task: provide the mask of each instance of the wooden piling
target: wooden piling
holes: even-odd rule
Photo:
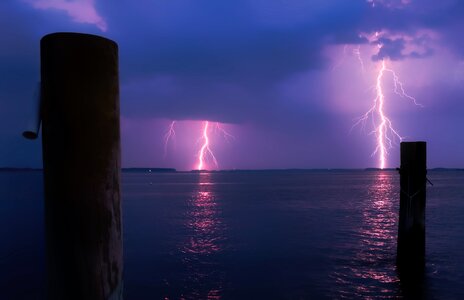
[[[426,142],[401,142],[401,149],[400,186],[400,207],[398,237],[397,252],[397,264],[400,270],[405,272],[422,270],[425,266],[425,217],[426,195]]]
[[[122,299],[122,238],[120,180],[119,82],[118,75],[118,47],[115,42],[98,36],[75,33],[53,33],[41,39],[42,121],[44,182],[45,188],[45,212],[47,267],[47,299]]]

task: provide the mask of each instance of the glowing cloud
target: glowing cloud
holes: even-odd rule
[[[75,22],[80,23],[84,23],[93,24],[99,28],[103,32],[107,31],[107,26],[106,22],[97,12],[95,8],[95,0],[72,0],[74,1],[66,0],[24,0],[28,3],[31,4],[34,8],[43,10],[52,9],[65,11],[72,19]]]
[[[377,7],[375,6],[382,5],[391,8],[402,8],[411,3],[411,0],[367,0],[367,3],[370,3],[372,7]]]

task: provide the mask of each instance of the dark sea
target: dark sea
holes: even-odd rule
[[[464,299],[464,171],[428,171],[428,177],[434,185],[427,187],[426,269],[418,284],[411,285],[399,279],[395,265],[399,199],[399,175],[394,171],[312,171],[291,170],[287,171],[259,171],[196,173],[123,172],[124,280],[125,299],[387,299],[395,298],[423,299]],[[41,172],[0,172],[0,299],[44,299],[44,281],[43,178]]]

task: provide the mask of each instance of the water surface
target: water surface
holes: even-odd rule
[[[399,192],[399,175],[393,171],[251,171],[247,172],[183,173],[123,173],[123,198],[125,269],[125,299],[305,299],[364,298],[408,298],[451,299],[464,298],[461,284],[464,280],[464,202],[464,171],[432,171],[427,175],[435,185],[427,187],[427,255],[426,270],[422,282],[412,287],[399,279],[395,266]],[[0,299],[42,299],[44,269],[42,176],[40,172],[2,172],[0,176],[0,232],[3,241],[0,247]]]

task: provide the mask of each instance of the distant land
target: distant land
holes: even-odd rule
[[[180,171],[177,172],[184,172],[199,173],[206,172],[210,173],[219,172],[279,172],[283,171],[298,172],[309,172],[307,171],[316,172],[340,172],[363,171],[397,171],[397,168],[383,168],[385,169],[377,168],[363,168],[365,169],[359,168],[315,168],[311,169],[309,168],[305,169],[293,168],[286,169],[235,169],[213,170],[202,170]],[[464,171],[464,168],[432,168],[427,171]]]
[[[122,172],[155,172],[153,173],[160,172],[177,172],[177,170],[173,168],[122,168]],[[44,169],[40,168],[26,168],[6,167],[0,167],[0,172],[10,172],[31,171],[41,171]]]
[[[279,169],[235,169],[213,170],[198,170],[182,171],[178,171],[174,168],[135,168],[122,168],[122,172],[127,173],[138,173],[142,172],[151,173],[171,173],[175,172],[184,173],[204,173],[227,172],[280,172],[284,171],[299,172],[305,172],[309,171],[316,172],[328,172],[361,171],[396,171],[396,168],[387,168],[383,169],[377,168],[353,168],[349,169],[345,168],[327,168],[301,169],[297,168]],[[33,171],[35,172],[44,170],[41,168],[28,168],[6,167],[0,167],[0,172],[28,172]],[[464,171],[464,168],[444,168],[440,167],[438,168],[431,168],[427,171]]]
[[[7,167],[0,167],[0,172],[13,172],[30,171],[42,171],[42,168],[25,168]]]
[[[122,172],[129,172],[127,173],[134,172],[140,172],[157,173],[176,172],[178,171],[174,168],[122,168]]]

